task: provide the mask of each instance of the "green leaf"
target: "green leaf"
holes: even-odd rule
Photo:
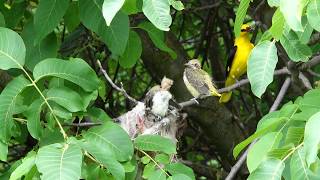
[[[69,1],[65,0],[56,0],[52,1],[44,0],[42,2],[41,0],[34,16],[35,35],[35,39],[34,44],[36,44],[40,43],[43,38],[51,32],[53,31],[56,26],[57,26],[67,10],[69,3]]]
[[[143,178],[148,179],[153,172],[155,171],[155,167],[156,165],[152,162],[148,164],[144,167],[144,168],[142,176]]]
[[[168,0],[143,0],[143,4],[142,8],[143,12],[145,15],[152,23],[154,25],[159,29],[163,31],[168,31],[171,29],[169,28],[172,22],[172,19],[170,13],[170,5]]]
[[[42,134],[43,129],[42,128],[40,120],[40,114],[44,103],[43,99],[37,99],[29,106],[28,110],[24,113],[27,119],[27,127],[30,134],[33,138],[40,140],[40,138]]]
[[[3,0],[1,1],[0,10],[3,14],[5,18],[6,23],[6,27],[14,29],[20,21],[24,14],[27,8],[28,3],[25,1],[11,1],[10,4],[10,8],[5,7],[6,1]]]
[[[320,31],[320,0],[310,0],[310,2],[307,7],[307,17],[309,22],[312,27],[318,31]]]
[[[58,88],[52,88],[48,90],[47,95],[47,99],[48,101],[52,101],[60,105],[65,108],[69,111],[72,112],[85,111],[86,107],[85,109],[82,99],[82,97],[76,92],[71,90],[71,89],[64,87],[65,88],[62,87]]]
[[[299,103],[299,107],[302,112],[304,112],[310,109],[316,110],[318,111],[320,107],[320,89],[313,89],[304,94],[304,97],[297,103]]]
[[[129,36],[129,38],[127,46],[125,51],[123,55],[119,58],[119,62],[122,67],[126,68],[130,68],[134,66],[139,59],[141,55],[142,51],[142,44],[139,36],[136,32],[131,30]]]
[[[45,180],[48,179],[73,180],[80,179],[81,172],[82,158],[82,154],[81,149],[77,145],[67,144],[61,144],[55,143],[57,144],[52,144],[47,146],[41,147],[38,152],[36,159],[36,164],[39,171],[42,175],[41,179]]]
[[[40,144],[38,145],[41,147],[52,144],[56,143],[60,143],[64,141],[64,139],[60,131],[58,130],[60,129],[55,129],[52,131],[47,128],[45,129],[44,130],[44,131],[40,140]]]
[[[307,61],[312,54],[312,52],[310,48],[306,45],[301,43],[301,42],[297,36],[293,31],[289,31],[288,33],[284,33],[280,40],[281,45],[283,46],[287,53],[290,59],[296,62],[301,61],[305,62],[306,61]]]
[[[234,32],[236,37],[239,37],[240,35],[241,27],[243,23],[249,6],[250,2],[250,0],[241,0],[240,3],[240,4],[236,13],[236,17],[234,25]]]
[[[92,108],[88,108],[87,113],[88,116],[92,118],[93,121],[100,121],[105,122],[112,121],[111,117],[108,116],[105,111],[99,108],[93,107]]]
[[[178,0],[169,0],[169,4],[173,6],[173,8],[174,8],[179,11],[183,10],[184,8],[184,6],[182,2]]]
[[[110,25],[114,17],[124,4],[125,0],[104,0],[102,7],[102,10],[103,16],[106,22],[107,26],[111,26]]]
[[[320,125],[320,112],[319,112],[315,114],[307,121],[305,128],[304,137],[304,148],[305,156],[308,166],[308,167],[317,160],[317,158],[318,146],[320,142],[320,138],[318,128]]]
[[[303,28],[301,22],[302,13],[305,6],[308,0],[280,0],[280,9],[283,14],[287,24],[289,25],[289,27],[295,31],[303,31]]]
[[[275,11],[275,12],[272,18],[272,25],[269,31],[276,40],[279,40],[282,35],[284,28],[284,22],[285,24],[284,18],[279,8]]]
[[[269,6],[274,7],[279,7],[280,5],[280,0],[269,0],[267,1],[269,5]]]
[[[163,164],[169,164],[170,163],[170,159],[169,155],[165,154],[157,154],[154,159],[155,159],[156,162]]]
[[[120,180],[124,179],[125,175],[125,171],[123,166],[118,162],[113,154],[112,149],[109,149],[109,147],[106,148],[101,146],[98,141],[88,141],[84,143],[83,142],[81,146],[94,157],[97,161],[105,166],[111,173],[115,178],[115,179]]]
[[[274,121],[271,123],[258,130],[252,135],[250,136],[245,140],[240,143],[234,148],[233,152],[233,156],[236,158],[242,150],[254,140],[268,133],[274,131],[282,122],[283,124],[284,119],[282,118],[281,118],[276,121]]]
[[[153,171],[150,175],[148,179],[151,180],[166,180],[166,175],[163,171],[159,170],[155,170],[157,171]]]
[[[37,64],[34,69],[33,74],[35,81],[38,81],[43,78],[46,77],[50,76],[62,78],[72,82],[83,88],[86,91],[93,91],[98,89],[99,85],[99,80],[94,70],[83,60],[78,58],[67,61],[59,59],[54,58],[51,58],[44,60]]]
[[[181,163],[170,163],[172,164],[168,164],[165,166],[165,170],[168,171],[171,175],[175,175],[182,174],[187,175],[190,179],[195,180],[195,176],[193,170],[189,167]]]
[[[302,42],[300,43],[307,44],[309,42],[311,35],[313,31],[313,29],[310,25],[308,21],[306,16],[303,16],[302,19],[303,32],[299,31],[296,32],[297,35],[299,40]]]
[[[248,77],[251,85],[251,89],[252,91],[257,97],[261,98],[261,96],[265,91],[267,87],[273,80],[273,75],[276,65],[278,61],[277,50],[275,44],[275,42],[265,41],[254,47],[254,48],[251,52],[248,62]]]
[[[172,154],[176,153],[176,147],[172,140],[158,135],[140,135],[135,139],[134,143],[137,148],[141,150],[150,151],[158,151],[163,152],[168,154]]]
[[[122,9],[125,13],[129,15],[133,14],[137,14],[137,13],[142,11],[142,9],[138,7],[138,5],[139,1],[141,2],[141,8],[142,6],[142,0],[131,0],[126,0],[122,8]]]
[[[13,68],[17,68],[21,69],[23,66],[25,62],[26,49],[23,41],[19,34],[11,30],[6,28],[0,27],[0,40],[1,38],[0,45],[0,69],[7,70]]]
[[[133,146],[131,141],[128,135],[121,127],[114,123],[110,122],[107,122],[102,125],[97,127],[93,127],[88,130],[83,136],[84,136],[87,142],[95,142],[95,144],[99,144],[100,148],[109,148],[113,151],[115,155],[117,160],[121,161],[125,161],[130,160],[133,154]]]
[[[75,30],[78,26],[80,24],[79,9],[78,3],[79,2],[71,1],[69,6],[64,16],[64,22],[69,32],[71,32]]]
[[[295,145],[298,145],[303,140],[304,134],[304,127],[289,127],[285,140],[285,144],[291,144],[291,143]]]
[[[157,47],[161,50],[169,53],[172,58],[175,59],[177,58],[177,54],[170,48],[165,44],[164,39],[165,41],[164,33],[156,28],[150,23],[146,22],[145,22],[138,24],[138,27],[146,31],[148,34],[150,38],[155,45]]]
[[[29,83],[30,82],[23,77],[24,76],[19,76],[8,83],[5,88],[2,92],[0,96],[0,140],[2,140],[6,142],[10,138],[12,134],[12,130],[13,126],[14,126],[12,117],[15,104],[17,97]]]
[[[34,43],[34,39],[36,32],[32,19],[24,26],[24,28],[22,33],[22,37],[25,43],[26,47],[26,54],[25,63],[26,67],[30,70],[33,70],[34,66],[39,62],[45,59],[50,57],[52,58],[57,56],[58,45],[57,42],[57,38],[54,33],[49,34],[48,36],[35,45]]]
[[[285,158],[288,154],[292,152],[293,144],[291,144],[289,145],[284,147],[272,149],[272,150],[268,152],[267,156],[270,158],[281,159]]]
[[[127,43],[129,35],[129,20],[128,16],[123,13],[120,10],[113,19],[109,27],[106,24],[102,14],[102,6],[103,0],[79,0],[80,18],[81,22],[88,28],[99,35],[104,43],[106,43],[112,54],[118,56],[123,54],[125,50]]]
[[[291,176],[293,180],[304,180],[313,179],[312,176],[312,171],[309,170],[305,161],[305,154],[303,148],[298,148],[293,154],[290,162],[290,166]]]
[[[7,161],[8,149],[8,144],[5,143],[0,140],[0,160],[3,161]]]
[[[28,173],[35,164],[36,153],[33,151],[31,151],[26,157],[22,159],[22,163],[13,171],[10,177],[10,180],[16,180],[20,179],[20,178]]]
[[[276,180],[281,180],[281,176],[284,169],[285,165],[281,160],[275,159],[268,159],[264,161],[263,161],[260,165],[256,170],[252,172],[248,178],[248,180],[271,180],[269,179]]]
[[[259,165],[261,162],[267,158],[267,155],[269,151],[278,146],[282,137],[282,134],[277,132],[273,132],[267,134],[257,141],[249,150],[247,157],[247,165],[249,172],[253,172]]]
[[[5,21],[5,19],[2,13],[0,11],[0,27],[5,27],[6,26]]]
[[[182,174],[176,174],[168,178],[168,180],[192,180],[189,176]]]

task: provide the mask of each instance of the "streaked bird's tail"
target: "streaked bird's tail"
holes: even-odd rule
[[[219,101],[220,103],[224,103],[228,102],[231,98],[232,94],[232,91],[224,93],[223,93],[220,98]],[[229,76],[226,81],[225,83],[225,87],[231,86],[232,85],[236,82],[234,78],[232,78]]]

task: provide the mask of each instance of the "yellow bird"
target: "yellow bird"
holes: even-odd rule
[[[243,24],[241,28],[240,36],[235,39],[235,41],[233,49],[232,49],[228,58],[226,69],[226,76],[227,78],[225,83],[225,87],[231,86],[231,85],[235,84],[236,80],[246,72],[247,68],[247,64],[248,58],[252,49],[254,48],[254,46],[250,41],[249,32],[252,32],[252,28],[247,24]],[[228,93],[223,93],[219,101],[221,103],[225,103],[229,101],[231,97],[232,93],[233,92],[226,92]]]

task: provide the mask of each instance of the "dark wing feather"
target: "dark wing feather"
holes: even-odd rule
[[[237,46],[233,46],[233,47],[230,51],[228,57],[226,68],[226,76],[227,78],[231,69],[232,63],[237,50]]]

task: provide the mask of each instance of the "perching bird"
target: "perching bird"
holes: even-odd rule
[[[148,116],[150,115],[149,110],[151,111],[153,115],[157,116],[159,117],[155,117],[158,119],[165,116],[167,113],[169,106],[169,102],[172,97],[171,92],[170,94],[169,90],[173,84],[173,82],[171,79],[164,77],[161,82],[161,86],[157,85],[151,88],[146,95],[146,97],[144,101],[147,108],[147,112],[146,112]]]
[[[225,82],[225,87],[231,86],[235,83],[237,79],[245,73],[247,69],[247,64],[248,58],[252,49],[254,48],[254,46],[250,41],[249,33],[253,30],[252,29],[248,24],[242,24],[241,29],[240,36],[235,39],[235,43],[234,44],[233,49],[231,49],[228,59],[226,69],[226,76],[227,78]],[[228,93],[223,93],[219,101],[221,103],[225,103],[229,101],[231,97],[232,93],[233,92],[226,92]]]
[[[183,78],[185,84],[188,90],[194,98],[198,98],[200,96],[204,95],[221,96],[218,92],[216,88],[211,79],[210,75],[205,71],[201,69],[201,67],[200,62],[196,59],[192,59],[194,60],[191,60],[187,63],[184,65],[186,66],[184,71]]]

